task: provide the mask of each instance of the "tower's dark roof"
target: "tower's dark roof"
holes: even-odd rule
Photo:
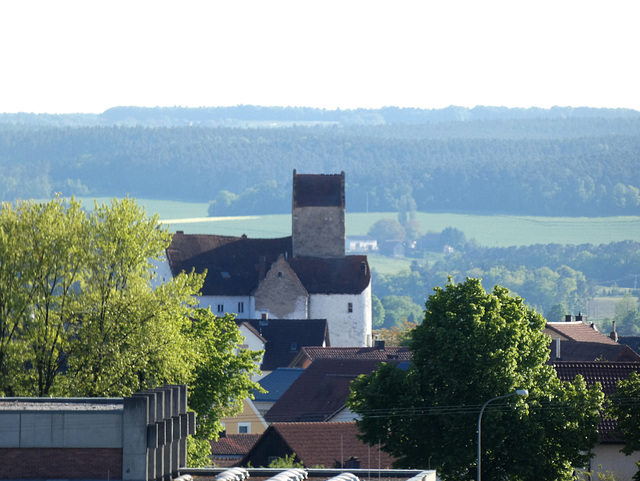
[[[344,207],[344,173],[340,174],[297,174],[294,170],[293,187],[293,206],[298,207],[321,206],[340,206]]]

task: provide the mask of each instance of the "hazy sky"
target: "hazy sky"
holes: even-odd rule
[[[207,0],[154,1],[131,0],[10,0],[0,3],[0,112],[101,112],[113,106],[226,106],[242,104],[333,108],[376,108],[387,106],[429,108],[484,105],[518,107],[584,106],[640,108],[640,2],[636,0],[504,0],[377,1],[373,0]]]

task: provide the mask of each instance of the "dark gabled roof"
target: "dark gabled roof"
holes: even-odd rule
[[[173,277],[183,271],[188,272],[192,270],[201,273],[208,270],[202,290],[202,295],[250,296],[257,287],[261,278],[280,255],[284,255],[309,294],[360,294],[370,283],[371,274],[366,256],[350,256],[335,258],[291,258],[292,246],[292,237],[269,239],[250,239],[245,236],[237,237],[210,235],[194,235],[178,232],[173,237],[167,252],[167,257]]]
[[[298,174],[294,171],[292,188],[293,194],[293,207],[326,206],[333,206],[344,207],[345,203],[344,194],[344,172],[340,174]]]
[[[380,362],[390,360],[402,360],[406,361],[411,360],[412,352],[406,347],[401,347],[393,346],[381,348],[373,347],[304,347],[289,366],[296,367],[301,366],[307,362],[312,362],[318,359],[372,359]]]
[[[379,364],[380,360],[344,359],[318,359],[309,366],[271,408],[264,417],[267,422],[322,422],[343,407],[349,393],[350,383],[358,376],[362,374],[369,374],[375,370]]]
[[[636,353],[628,346],[614,342],[593,342],[568,340],[560,341],[560,359],[555,359],[557,340],[553,340],[551,344],[551,361],[570,361],[578,362],[585,361],[602,361],[625,362],[640,362],[640,354]]]
[[[553,362],[552,365],[555,369],[560,380],[572,382],[578,374],[582,375],[587,385],[590,386],[598,382],[602,385],[602,389],[605,395],[608,396],[615,393],[617,382],[623,379],[627,379],[633,371],[640,372],[640,362]],[[614,420],[603,418],[598,427],[601,443],[617,444],[623,442],[614,434],[618,423]]]
[[[338,422],[336,423],[274,423],[266,430],[252,449],[242,460],[240,466],[251,462],[253,454],[260,450],[265,451],[268,444],[284,446],[300,460],[305,467],[321,466],[327,468],[333,468],[351,458],[358,458],[361,469],[390,469],[394,459],[386,453],[379,450],[377,446],[370,446],[365,444],[356,437],[357,430],[354,422]]]
[[[640,353],[640,336],[619,336],[618,343],[626,345],[633,349],[636,353]]]
[[[261,368],[266,371],[271,371],[280,367],[287,367],[299,352],[302,347],[309,346],[321,346],[329,342],[329,333],[326,319],[235,319],[238,325],[244,323],[250,325],[261,336],[266,340],[265,351]]]
[[[268,239],[250,239],[245,236],[237,237],[210,235],[187,235],[178,231],[173,237],[170,245],[166,252],[171,271],[174,276],[183,271],[189,272],[193,269],[199,273],[208,271],[202,290],[202,295],[250,295],[258,284],[261,272],[261,261],[264,260],[263,267],[267,268],[282,254],[290,255],[292,251],[291,237]]]
[[[264,393],[254,391],[254,402],[276,402],[301,374],[305,370],[302,368],[278,368],[263,378],[259,380],[259,384],[268,392]]]
[[[289,263],[306,289],[311,294],[360,294],[370,285],[371,276],[367,256],[355,255],[335,258],[312,258],[308,257],[290,258]]]

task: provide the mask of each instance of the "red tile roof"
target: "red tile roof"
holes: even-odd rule
[[[591,342],[568,340],[560,341],[560,359],[556,359],[556,348],[557,340],[553,340],[551,344],[551,361],[572,361],[576,362],[587,361],[602,361],[625,362],[640,362],[640,355],[628,346],[613,342],[609,343],[599,342]]]
[[[357,431],[354,422],[346,423],[339,423],[275,423],[270,426],[253,448],[242,460],[241,465],[246,465],[249,461],[255,466],[260,464],[253,462],[261,449],[267,449],[266,444],[278,445],[283,447],[291,453],[295,453],[297,458],[307,467],[322,466],[326,468],[333,468],[353,457],[360,459],[360,469],[390,469],[393,459],[388,454],[378,450],[376,446],[371,447],[356,438]]]
[[[260,437],[262,434],[229,434],[224,437],[220,437],[217,441],[211,441],[211,451],[212,455],[233,455],[241,457],[248,453]]]
[[[406,347],[385,347],[381,349],[374,347],[311,347],[303,347],[290,365],[290,367],[303,367],[316,360],[321,359],[371,359],[380,361],[395,360],[402,360],[407,361],[411,359],[412,352]]]
[[[592,327],[582,322],[576,321],[571,322],[546,322],[546,328],[555,333],[570,340],[582,342],[596,342],[606,344],[617,345],[617,343],[607,336],[604,335]],[[555,339],[555,337],[552,333],[550,338]]]
[[[560,380],[572,382],[579,373],[582,376],[589,387],[597,382],[602,385],[602,389],[606,396],[615,393],[617,382],[622,379],[627,379],[632,371],[640,372],[640,362],[552,362]],[[615,434],[617,422],[610,419],[603,418],[598,427],[601,443],[618,444],[622,442]]]

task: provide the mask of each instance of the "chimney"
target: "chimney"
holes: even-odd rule
[[[616,324],[615,326],[616,321],[614,319],[612,322],[612,330],[609,336],[610,338],[616,342],[618,342],[619,337],[617,332],[616,331]]]
[[[265,309],[264,309],[262,310],[261,311],[261,320],[268,320],[268,315],[269,311]]]
[[[581,322],[585,322],[585,324],[587,320],[587,316],[585,314],[584,317],[580,311],[576,317],[576,321]]]
[[[259,273],[259,281],[261,281],[265,278],[266,274],[266,256],[260,256],[259,259],[258,271]]]
[[[559,336],[556,340],[556,351],[555,356],[556,360],[561,360],[561,339]]]
[[[383,351],[385,350],[385,340],[375,340],[374,347],[374,348],[378,350]]]
[[[573,320],[573,316],[569,314],[568,314],[566,315],[565,316],[565,322],[572,322]]]

